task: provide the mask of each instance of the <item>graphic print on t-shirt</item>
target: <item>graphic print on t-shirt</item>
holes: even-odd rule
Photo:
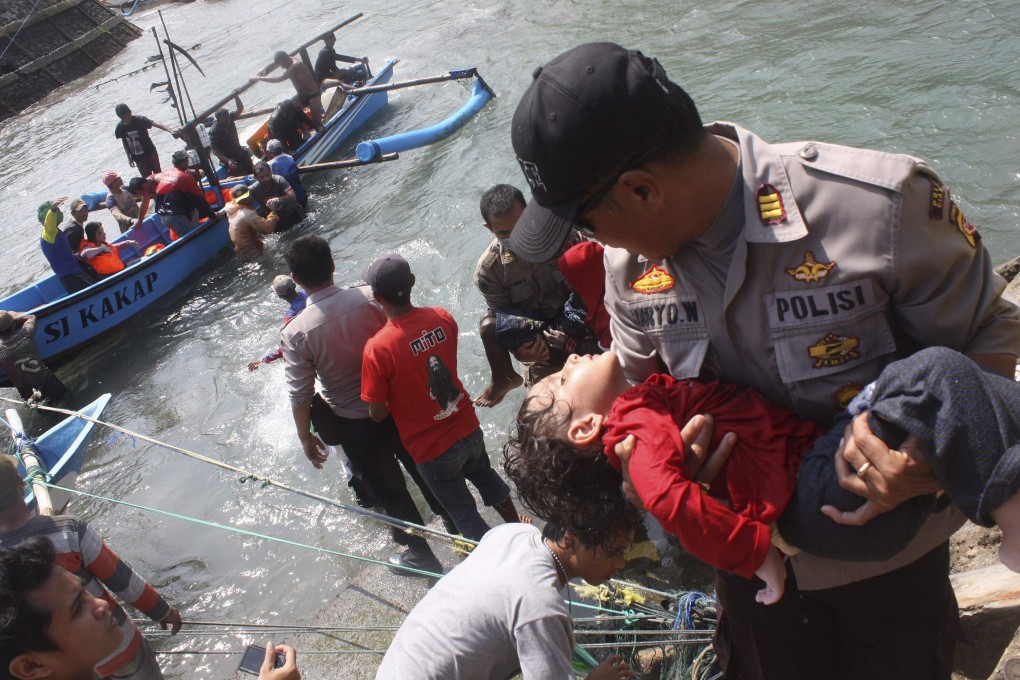
[[[440,356],[436,354],[428,357],[428,385],[430,398],[438,403],[440,410],[434,417],[435,420],[442,420],[457,412],[459,402],[464,395],[456,385],[453,374],[443,362]]]

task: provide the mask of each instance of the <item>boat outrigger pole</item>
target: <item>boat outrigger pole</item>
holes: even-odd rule
[[[216,111],[253,86],[257,81],[249,81],[236,88],[216,103],[195,116],[195,120],[188,122],[187,126],[191,126],[204,121]],[[321,39],[326,35],[340,29],[362,17],[363,13],[359,13],[338,24],[288,53],[292,56],[300,52]],[[267,75],[277,67],[274,61],[259,71],[257,75]]]

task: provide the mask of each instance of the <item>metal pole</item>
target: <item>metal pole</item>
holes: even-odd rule
[[[252,87],[257,81],[250,81],[233,90],[227,95],[216,103],[205,110],[199,115],[195,116],[195,120],[199,122],[203,121],[234,98]],[[326,35],[340,29],[362,17],[363,13],[358,13],[315,37],[289,53],[292,56],[296,54],[302,49],[320,40]],[[276,68],[276,63],[271,63],[258,72],[259,75],[266,75]]]
[[[177,112],[180,125],[183,126],[186,120],[185,112],[181,110],[183,103],[175,91],[174,83],[171,78],[162,49],[155,27],[152,27],[152,34],[156,40],[160,58],[163,65],[167,81],[167,85],[170,90],[171,96],[176,105],[175,108]]]

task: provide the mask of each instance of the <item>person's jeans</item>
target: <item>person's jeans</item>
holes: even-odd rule
[[[465,481],[471,481],[487,506],[494,506],[504,502],[509,497],[510,489],[491,466],[485,447],[481,428],[455,443],[446,451],[428,462],[417,465],[426,482],[451,516],[459,532],[470,540],[480,540],[490,527],[480,515],[473,497]]]

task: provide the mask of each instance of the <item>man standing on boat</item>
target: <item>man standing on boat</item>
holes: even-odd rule
[[[369,77],[367,65],[368,57],[357,58],[337,53],[335,49],[336,37],[334,33],[330,33],[323,36],[323,46],[319,52],[315,61],[314,74],[320,85],[320,90],[332,87],[340,87],[345,90],[349,89]],[[337,65],[337,61],[356,65],[341,69]]]
[[[308,235],[296,239],[284,254],[291,276],[308,294],[305,310],[288,324],[281,333],[281,345],[286,366],[285,372],[296,429],[305,455],[316,469],[321,469],[327,458],[324,440],[312,433],[312,408],[316,378],[322,386],[321,397],[329,407],[322,427],[316,428],[329,445],[340,445],[381,502],[388,516],[417,524],[425,524],[409,492],[398,462],[400,456],[434,512],[441,507],[420,477],[402,444],[392,417],[376,423],[369,416],[369,407],[361,398],[362,355],[365,344],[386,322],[386,317],[367,286],[341,289],[334,284],[334,264],[329,245],[322,237]],[[391,555],[389,560],[399,574],[409,574],[402,566],[441,574],[442,566],[425,539],[393,527],[392,535],[394,542],[408,547],[404,553]]]
[[[654,58],[606,42],[575,47],[534,72],[534,79],[518,106],[511,126],[513,147],[534,197],[515,228],[510,243],[518,254],[540,262],[559,247],[572,225],[606,244],[606,297],[615,349],[632,383],[666,369],[676,379],[721,380],[755,388],[773,401],[820,422],[828,421],[888,364],[923,347],[942,345],[961,351],[990,370],[1013,376],[1020,347],[1020,310],[1001,296],[1005,283],[993,272],[990,255],[936,173],[917,158],[809,141],[773,145],[731,122],[703,125],[695,103]],[[727,678],[782,680],[829,678],[948,680],[959,626],[957,605],[949,579],[948,538],[965,520],[952,505],[930,517],[912,542],[892,559],[879,562],[838,562],[802,554],[789,558],[790,576],[783,599],[768,608],[754,602],[762,583],[717,571],[718,599],[722,609],[715,646]],[[844,488],[862,497],[862,509],[896,506],[905,499],[938,491],[939,485],[923,458],[887,448],[859,418],[848,431],[837,465]]]
[[[274,83],[279,83],[289,78],[297,93],[294,100],[297,105],[302,108],[308,107],[311,112],[312,121],[317,128],[321,125],[324,111],[321,101],[321,91],[317,80],[309,67],[300,59],[294,59],[284,51],[277,51],[274,55],[274,63],[284,71],[280,76],[255,75],[250,80]]]
[[[37,214],[39,221],[43,226],[40,241],[41,249],[51,268],[68,294],[74,293],[91,285],[98,280],[94,273],[85,268],[77,256],[76,248],[72,248],[69,238],[58,226],[63,218],[59,208],[67,199],[66,195],[51,202],[43,203],[39,208]],[[76,244],[84,237],[83,228]]]
[[[0,547],[13,548],[35,537],[48,539],[57,552],[57,562],[79,579],[89,597],[104,600],[112,618],[108,627],[112,630],[119,630],[122,636],[119,643],[106,650],[95,664],[96,673],[102,677],[128,678],[132,680],[161,680],[163,676],[150,646],[124,609],[114,600],[107,588],[166,629],[169,625],[172,636],[180,630],[182,623],[180,613],[158,594],[152,587],[106,546],[100,537],[85,521],[69,515],[46,516],[33,514],[24,501],[24,482],[18,472],[15,458],[4,455],[0,457]]]
[[[149,135],[148,130],[154,127],[165,131],[177,138],[178,132],[162,124],[142,116],[135,116],[126,103],[120,103],[115,108],[115,112],[120,121],[115,129],[115,137],[122,140],[130,166],[137,168],[142,177],[147,177],[154,173],[161,172],[161,167],[158,152]]]
[[[294,192],[302,209],[307,209],[307,192],[301,182],[297,166],[290,154],[285,153],[284,147],[281,141],[277,139],[270,139],[266,146],[266,159],[273,174],[284,177],[290,185]]]

